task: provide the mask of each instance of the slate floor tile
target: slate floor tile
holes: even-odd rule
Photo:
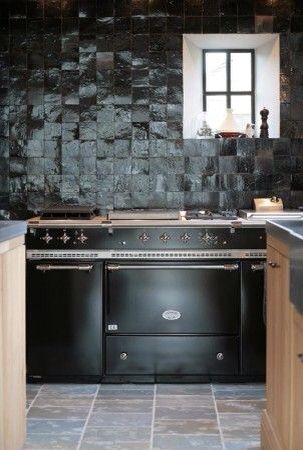
[[[190,449],[199,450],[222,450],[222,447],[219,435],[209,435],[203,434],[205,435],[158,435],[154,436],[153,445],[153,450],[192,450]]]
[[[219,430],[216,418],[208,418],[210,419],[194,420],[190,419],[180,420],[156,420],[154,426],[154,434],[188,434],[192,435],[197,434],[206,434],[210,435],[215,434],[215,435],[219,434]]]
[[[112,426],[110,427],[87,427],[83,439],[83,443],[92,443],[92,444],[100,442],[113,442],[117,443],[122,442],[142,442],[144,443],[149,442],[150,438],[151,431],[150,427],[129,427],[131,426],[119,427]]]
[[[26,389],[26,394],[27,398],[34,398],[37,394],[41,388],[42,386],[43,385],[35,384],[27,384]]]
[[[93,409],[88,422],[88,427],[109,426],[122,426],[151,427],[152,419],[152,413],[111,413],[109,414],[97,408],[98,409]]]
[[[122,442],[118,443],[114,442],[89,442],[83,441],[80,447],[80,450],[150,450],[150,443],[148,442]]]
[[[142,413],[146,413],[152,411],[153,405],[153,400],[131,399],[98,399],[95,403],[95,409],[98,408],[104,412],[111,413],[119,412],[124,413],[138,412]]]
[[[265,387],[263,383],[219,383],[215,384],[212,384],[212,388],[214,392],[223,390],[227,391],[229,390],[234,391],[241,390],[239,391],[246,390],[260,390],[264,392],[265,391]]]
[[[213,408],[205,409],[206,408],[195,407],[193,408],[188,406],[186,407],[181,407],[177,408],[170,406],[162,407],[156,407],[155,414],[155,418],[158,420],[164,419],[162,420],[187,419],[216,419],[216,415],[215,410],[213,404]]]
[[[107,390],[121,390],[125,391],[126,390],[143,390],[154,391],[154,384],[134,384],[128,383],[130,384],[101,384],[100,387],[99,392],[101,392]]]
[[[254,400],[258,399],[260,400],[264,399],[265,395],[264,391],[260,389],[247,389],[243,388],[241,391],[241,389],[237,389],[233,391],[231,389],[225,390],[226,389],[221,390],[217,389],[214,393],[216,400],[250,400]]]
[[[124,389],[126,390],[120,389],[121,390],[115,389],[111,390],[107,389],[108,390],[102,390],[98,392],[98,396],[97,397],[98,399],[107,398],[116,398],[120,399],[127,398],[133,398],[137,399],[142,398],[153,399],[154,394],[152,390],[142,389]]]
[[[160,395],[156,397],[156,407],[163,406],[169,406],[177,408],[182,407],[197,407],[209,409],[213,410],[214,406],[213,397],[206,395],[184,395],[172,396],[164,395]]]
[[[78,384],[44,384],[41,390],[41,394],[49,393],[53,395],[54,394],[67,394],[75,396],[79,396],[88,395],[94,396],[99,386],[98,385],[94,385]]]
[[[89,411],[89,407],[76,407],[78,406],[68,407],[64,406],[52,407],[47,406],[43,407],[38,407],[32,406],[28,413],[28,418],[43,419],[65,419],[69,420],[86,419]]]
[[[217,403],[217,408],[219,413],[261,413],[264,408],[266,404],[265,400],[217,400],[216,405]]]
[[[219,414],[221,428],[223,433],[224,439],[245,440],[249,441],[254,440],[259,440],[260,430],[260,425],[261,421],[260,414],[242,414],[228,413]]]
[[[211,386],[208,384],[162,384],[158,385],[156,391],[157,395],[203,395],[207,394],[211,395]]]
[[[225,449],[228,450],[261,450],[261,446],[259,441],[255,441],[237,440],[238,441],[230,440],[225,440]]]
[[[57,435],[81,434],[83,430],[85,424],[85,420],[56,420],[34,419],[27,419],[27,434],[46,434],[51,435],[49,434]]]
[[[50,394],[44,395],[42,394],[37,396],[32,406],[37,407],[58,407],[62,406],[69,407],[75,407],[75,403],[77,407],[84,407],[88,408],[92,405],[93,397],[91,396],[77,396],[76,398],[72,395],[61,395],[57,394],[52,396]]]
[[[70,435],[56,436],[48,434],[32,434],[27,436],[26,442],[22,450],[54,450],[52,449],[59,450],[76,450],[80,439],[80,435],[74,434],[76,435]]]

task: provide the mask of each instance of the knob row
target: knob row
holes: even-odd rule
[[[76,232],[74,238],[76,240],[76,244],[78,241],[78,243],[85,244],[88,239],[88,237],[84,235],[83,231],[81,229],[81,232],[78,237]],[[62,236],[58,237],[57,238],[57,239],[65,244],[73,237],[71,236],[70,236],[64,231]],[[47,244],[49,244],[54,238],[50,235],[48,231],[46,231],[46,233],[43,237],[39,238]]]
[[[207,233],[204,234],[199,236],[199,240],[205,243],[212,244],[217,244],[218,242],[218,237],[214,235]],[[152,237],[145,232],[144,232],[137,238],[143,242],[148,242],[151,238]],[[184,242],[187,242],[191,240],[191,235],[187,233],[185,233],[180,236],[180,240]],[[172,239],[171,236],[166,233],[163,233],[159,238],[161,241],[166,242]],[[225,240],[223,244],[226,244]]]
[[[145,242],[151,239],[151,236],[144,232],[139,237],[140,240],[144,242]],[[171,236],[166,233],[164,233],[158,238],[162,241],[166,241],[171,240]],[[191,237],[188,233],[185,233],[180,236],[180,240],[184,241],[188,241],[192,238]]]

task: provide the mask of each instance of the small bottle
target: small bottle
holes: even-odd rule
[[[248,138],[254,138],[255,136],[255,125],[253,124],[248,123],[246,126],[246,128],[245,133]]]
[[[203,139],[211,138],[213,137],[213,133],[211,127],[208,125],[207,120],[207,116],[206,112],[203,112],[201,116],[200,114],[198,117],[199,124],[201,124],[201,126],[200,128],[198,124],[197,134],[198,138]]]

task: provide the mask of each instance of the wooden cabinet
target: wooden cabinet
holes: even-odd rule
[[[294,309],[293,345],[292,358],[293,367],[292,390],[292,416],[291,423],[292,427],[291,431],[292,441],[292,449],[301,449],[303,440],[303,316]]]
[[[289,269],[288,248],[282,243],[269,236],[267,254],[267,359],[266,382],[266,395],[267,401],[265,410],[262,417],[261,436],[262,450],[298,450],[302,449],[303,433],[303,356],[302,363],[298,354],[303,353],[303,316],[297,313],[289,298]]]
[[[25,435],[25,324],[25,260],[24,237],[0,243],[0,450],[20,450],[23,446]]]

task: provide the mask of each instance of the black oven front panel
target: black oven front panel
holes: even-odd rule
[[[106,332],[113,334],[196,334],[235,335],[239,333],[240,323],[240,303],[241,299],[240,278],[240,263],[232,261],[205,261],[197,263],[188,263],[184,264],[171,262],[137,263],[107,263],[106,268]]]

